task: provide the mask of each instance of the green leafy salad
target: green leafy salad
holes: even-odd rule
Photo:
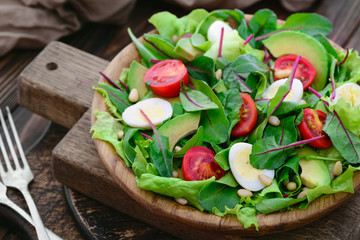
[[[103,95],[108,112],[95,111],[96,122],[92,127],[93,137],[108,142],[128,167],[133,170],[138,187],[172,198],[180,204],[193,206],[199,210],[222,216],[234,214],[245,228],[254,227],[258,229],[257,214],[266,214],[277,211],[289,211],[295,208],[305,209],[314,200],[324,194],[343,192],[353,193],[353,174],[360,166],[360,60],[357,50],[336,48],[325,38],[332,30],[331,22],[319,15],[310,13],[295,13],[282,22],[277,20],[276,14],[267,8],[257,11],[249,21],[241,10],[217,10],[210,12],[203,9],[197,9],[180,18],[168,12],[155,13],[148,21],[157,29],[156,33],[144,35],[141,40],[137,39],[129,29],[129,34],[141,57],[140,62],[134,60],[128,68],[123,69],[118,79],[111,79],[104,74],[105,83],[94,84],[94,88]]]

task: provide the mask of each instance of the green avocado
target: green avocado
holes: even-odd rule
[[[299,164],[302,170],[301,174],[300,175],[301,180],[304,185],[309,188],[314,188],[318,186],[321,186],[330,184],[331,180],[330,174],[327,166],[325,162],[322,160],[308,159],[302,158],[299,160]],[[296,154],[300,156],[303,155],[313,155],[317,156],[318,154],[313,150],[309,147],[304,147]]]
[[[314,81],[311,86],[313,88],[318,91],[324,88],[327,82],[328,76],[328,54],[323,45],[314,38],[306,34],[300,32],[290,31],[286,31],[275,34],[267,39],[263,40],[263,43],[265,46],[271,53],[275,58],[285,55],[289,54],[293,54],[300,55],[309,61],[313,65],[317,72]]]
[[[174,52],[185,59],[189,61],[193,61],[195,58],[200,56],[203,55],[203,52],[193,46],[191,42],[190,38],[182,38],[177,42]]]
[[[136,61],[134,60],[131,64],[129,69],[128,78],[128,83],[130,91],[135,88],[137,89],[139,96],[139,100],[140,100],[145,96],[148,91],[148,89],[145,83],[144,78],[146,73],[148,69]]]
[[[158,129],[158,132],[165,136],[169,137],[169,146],[171,151],[172,151],[178,141],[190,134],[194,132],[198,129],[200,118],[200,112],[195,112],[197,113],[186,113],[178,116],[168,121]]]

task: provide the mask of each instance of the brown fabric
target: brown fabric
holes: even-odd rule
[[[0,57],[14,48],[39,48],[52,41],[80,29],[83,21],[108,22],[119,24],[125,23],[136,1],[137,0],[0,0]],[[162,0],[176,4],[186,9],[201,8],[211,9],[218,8],[244,8],[262,0]],[[292,11],[301,10],[313,3],[316,0],[281,0],[283,6]]]

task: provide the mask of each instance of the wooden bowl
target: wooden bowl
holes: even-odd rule
[[[202,212],[190,206],[183,206],[179,204],[172,199],[146,190],[141,189],[136,185],[134,173],[123,162],[108,143],[95,139],[95,144],[98,151],[99,155],[109,172],[118,184],[137,204],[133,205],[140,206],[146,216],[145,221],[150,224],[163,230],[179,236],[186,236],[186,238],[202,238],[213,239],[217,238],[226,239],[237,239],[241,236],[250,236],[270,234],[289,230],[297,228],[314,221],[326,215],[337,208],[351,197],[353,194],[345,193],[339,193],[321,196],[313,202],[304,210],[296,209],[292,211],[278,212],[265,215],[261,214],[257,215],[259,232],[253,227],[245,229],[237,219],[235,215],[220,217],[206,212]],[[140,61],[140,56],[134,44],[131,43],[119,53],[110,63],[104,72],[111,78],[116,80],[124,67],[129,67],[131,62],[134,60]],[[107,111],[105,104],[102,97],[99,93],[95,93],[92,106],[92,113],[96,110]],[[360,172],[355,172],[353,180],[356,192],[360,186]],[[94,115],[92,114],[91,124],[93,125],[95,121]],[[251,15],[246,15],[246,20],[251,19]],[[101,78],[100,82],[106,81]]]

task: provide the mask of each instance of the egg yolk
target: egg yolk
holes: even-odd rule
[[[141,109],[150,120],[152,123],[157,122],[160,120],[162,120],[165,113],[164,109],[158,106],[151,105],[153,106],[146,106],[141,108]],[[133,116],[140,122],[147,123],[147,121],[143,115],[141,114],[140,109],[136,112],[136,116]]]
[[[234,167],[236,172],[243,178],[247,180],[253,180],[258,178],[258,174],[259,176],[262,172],[262,170],[256,169],[250,164],[249,154],[250,155],[251,153],[251,149],[242,149],[236,154],[236,158],[234,160]],[[242,158],[246,158],[246,161],[240,161],[240,159],[244,159]]]
[[[355,88],[351,86],[345,86],[339,89],[338,89],[337,93],[339,96],[339,97],[343,98],[348,101],[353,105],[351,106],[356,106],[360,105],[360,93],[358,88]]]

